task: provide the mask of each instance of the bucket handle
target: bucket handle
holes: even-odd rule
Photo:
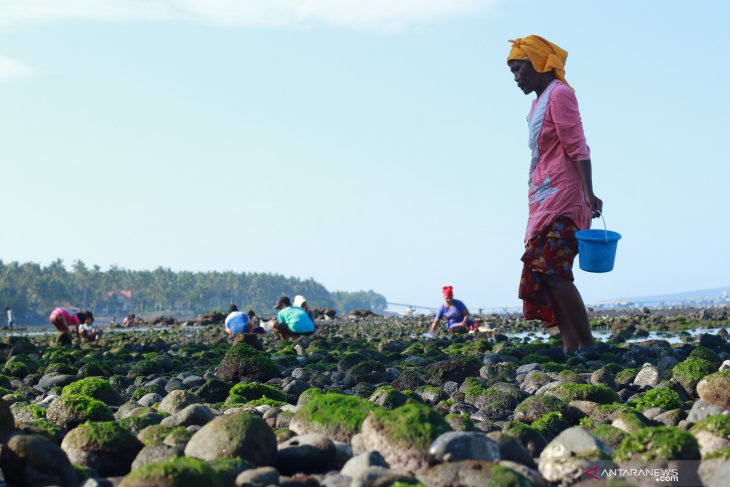
[[[604,229],[605,235],[605,242],[607,245],[608,241],[608,237],[606,224],[605,219],[603,215],[603,211],[599,212],[601,218],[603,222]]]

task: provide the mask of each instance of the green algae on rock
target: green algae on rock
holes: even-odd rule
[[[353,435],[359,432],[362,424],[369,412],[378,407],[367,401],[355,396],[332,393],[325,394],[314,394],[295,414],[290,423],[290,428],[299,434],[314,433],[319,433],[338,441],[350,441]]]
[[[62,396],[77,395],[84,395],[103,402],[108,405],[115,406],[121,405],[124,401],[120,394],[116,390],[109,382],[99,377],[86,377],[65,386],[62,390]]]
[[[629,402],[629,405],[633,406],[643,412],[650,408],[658,407],[668,411],[669,410],[676,409],[682,406],[682,401],[680,395],[675,391],[671,389],[663,387],[652,389],[637,398]]]
[[[614,453],[614,459],[618,462],[626,462],[634,459],[638,459],[643,462],[649,462],[657,460],[700,460],[699,446],[696,439],[690,433],[675,427],[660,426],[642,428],[624,438]]]
[[[515,416],[514,420],[530,424],[547,414],[551,412],[559,412],[563,414],[567,414],[568,406],[564,401],[557,397],[546,395],[540,395],[530,397],[521,402],[514,410]]]
[[[613,390],[607,386],[603,385],[569,383],[561,385],[548,393],[554,395],[564,401],[568,402],[576,400],[590,401],[603,404],[607,404],[617,402],[619,398],[618,394]]]
[[[111,421],[107,422],[87,422],[71,430],[65,437],[61,446],[72,462],[91,467],[103,476],[112,476],[123,475],[128,472],[135,457],[142,448],[142,443],[128,430],[116,422]]]
[[[672,376],[674,380],[678,382],[689,396],[693,397],[697,396],[696,388],[699,382],[706,376],[711,374],[717,370],[717,367],[707,360],[700,358],[689,358],[677,364],[672,370]]]
[[[265,382],[280,375],[280,371],[278,367],[269,357],[266,353],[259,351],[249,345],[242,343],[234,345],[227,351],[216,372],[219,377],[225,380],[240,382]]]
[[[230,390],[229,394],[225,402],[228,404],[246,403],[255,400],[265,398],[285,403],[287,400],[287,394],[272,386],[255,382],[234,385]]]
[[[206,460],[213,460],[219,458],[233,458],[240,457],[258,466],[273,466],[275,461],[277,448],[276,438],[273,431],[261,417],[246,413],[234,413],[217,417],[198,430],[188,442],[185,448],[185,455]]]
[[[114,421],[112,410],[107,405],[102,402],[84,395],[66,395],[55,399],[47,409],[47,419],[60,426],[67,428],[71,428],[87,421]]]
[[[176,457],[165,461],[146,464],[125,476],[119,487],[147,487],[151,486],[162,487],[223,487],[221,480],[215,469],[206,462],[196,458]]]

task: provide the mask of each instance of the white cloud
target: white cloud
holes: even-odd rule
[[[320,24],[331,26],[378,29],[397,29],[413,24],[439,21],[447,18],[484,12],[501,0],[0,0],[0,25],[16,25],[74,20],[113,22],[144,21],[181,21],[200,22],[234,26],[250,26],[271,27],[304,26]]]
[[[8,57],[0,56],[0,81],[5,80],[26,77],[33,75],[34,71],[31,67],[18,60]]]

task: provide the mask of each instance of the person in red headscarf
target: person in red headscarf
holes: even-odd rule
[[[446,318],[446,327],[449,332],[462,332],[476,330],[476,324],[469,317],[469,311],[465,304],[460,300],[454,299],[453,286],[443,286],[442,291],[444,300],[444,304],[440,307],[432,324],[430,330],[431,333],[435,332],[439,323],[442,319]]]

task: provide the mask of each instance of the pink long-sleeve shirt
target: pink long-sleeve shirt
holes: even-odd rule
[[[591,217],[590,208],[586,200],[584,189],[576,161],[590,160],[590,150],[585,139],[577,101],[574,92],[562,82],[555,80],[533,103],[528,119],[531,136],[530,145],[533,149],[533,160],[531,165],[529,185],[529,214],[525,242],[529,241],[560,216],[567,216],[581,229],[589,228]],[[536,136],[538,146],[534,145]]]

